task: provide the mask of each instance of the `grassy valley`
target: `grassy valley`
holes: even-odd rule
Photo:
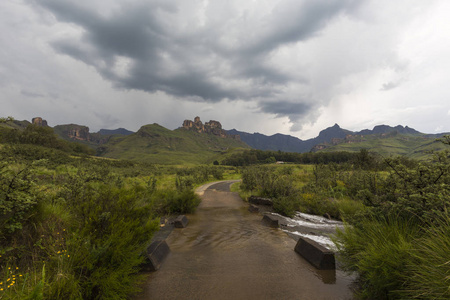
[[[319,145],[314,148],[319,150],[317,151],[326,152],[333,152],[340,151],[357,152],[361,149],[366,149],[383,157],[398,156],[403,156],[416,159],[428,159],[432,156],[431,152],[444,150],[445,146],[441,142],[437,141],[435,136],[431,136],[423,134],[418,135],[404,134],[394,132],[386,135],[376,134],[366,135],[356,140],[354,139],[340,142],[335,145]]]
[[[142,161],[159,164],[209,164],[218,159],[223,155],[234,149],[243,148],[249,148],[246,144],[237,140],[230,138],[223,138],[211,134],[199,133],[181,128],[172,131],[157,124],[142,126],[137,133],[124,137],[116,137],[110,140],[108,144],[100,147],[100,156],[104,157]]]

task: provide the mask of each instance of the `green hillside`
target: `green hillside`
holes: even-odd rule
[[[109,142],[99,148],[99,154],[104,157],[121,159],[145,161],[145,162],[161,164],[187,164],[210,163],[219,158],[226,153],[233,149],[240,148],[249,148],[249,146],[242,142],[232,138],[223,138],[212,134],[200,133],[183,129],[170,130],[156,124],[142,126],[138,132],[128,136],[112,138]]]
[[[379,154],[385,157],[401,155],[416,159],[425,159],[430,157],[430,151],[439,151],[445,149],[445,145],[438,141],[436,141],[436,137],[422,134],[401,134],[393,133],[387,135],[373,134],[364,136],[361,141],[345,142],[334,145],[324,145],[326,148],[318,150],[322,152],[343,151],[356,152],[363,148]]]

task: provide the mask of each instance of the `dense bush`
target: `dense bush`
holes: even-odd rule
[[[120,161],[69,155],[63,151],[30,144],[0,145],[0,299],[127,299],[137,288],[140,282],[139,267],[143,260],[142,254],[155,231],[159,228],[159,219],[163,214],[192,213],[201,201],[191,188],[176,189],[173,181],[177,169]],[[208,179],[214,176],[209,170]],[[197,176],[197,181],[204,179]]]
[[[12,234],[13,234],[18,230],[22,229],[23,225],[30,218],[37,203],[36,200],[36,196],[31,191],[33,183],[30,177],[30,166],[23,166],[13,167],[8,160],[0,161],[0,240],[10,240]]]

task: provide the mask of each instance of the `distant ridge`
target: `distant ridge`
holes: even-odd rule
[[[242,141],[248,144],[250,147],[261,150],[268,150],[305,153],[303,152],[318,151],[328,149],[342,150],[335,147],[341,144],[353,144],[354,148],[369,146],[362,144],[370,137],[371,140],[382,138],[392,137],[398,134],[397,138],[406,139],[406,136],[415,137],[419,137],[430,140],[427,142],[432,142],[437,138],[450,133],[430,134],[424,134],[412,128],[399,125],[392,127],[388,125],[377,125],[371,130],[365,129],[358,132],[354,132],[349,130],[343,129],[337,124],[336,124],[321,131],[317,137],[307,140],[303,140],[289,135],[277,134],[270,136],[258,133],[248,133],[239,131],[235,129],[228,130],[228,134],[235,134],[240,136]],[[349,145],[345,150],[349,151],[353,150]],[[372,141],[372,147],[374,142]]]
[[[134,133],[133,131],[130,131],[124,128],[120,128],[112,130],[110,129],[100,129],[100,131],[98,133],[101,135],[130,135]]]
[[[252,134],[238,131],[234,129],[228,131],[229,134],[239,135],[243,141],[253,148],[261,150],[270,150],[290,152],[309,152],[315,145],[328,142],[336,138],[343,138],[352,132],[341,128],[337,123],[333,126],[325,129],[320,132],[318,137],[306,140],[302,140],[293,136],[281,134],[277,134],[269,136],[258,133],[254,133]]]

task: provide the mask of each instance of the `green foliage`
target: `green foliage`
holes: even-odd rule
[[[241,186],[244,191],[252,191],[257,190],[257,193],[261,196],[272,198],[274,203],[274,210],[278,213],[288,216],[292,216],[298,206],[296,200],[298,196],[299,189],[294,186],[291,174],[292,170],[288,168],[282,168],[278,170],[277,169],[264,166],[255,166],[246,168],[242,172],[242,182]]]
[[[285,216],[292,217],[295,215],[295,211],[298,206],[292,198],[286,197],[278,197],[274,199],[273,200],[273,205],[274,211]]]
[[[351,219],[352,225],[339,233],[337,241],[345,267],[359,272],[361,285],[360,292],[362,298],[371,299],[448,299],[450,295],[449,284],[450,276],[449,257],[450,241],[450,217],[448,209],[450,202],[449,182],[450,170],[449,152],[444,151],[434,155],[434,161],[406,164],[400,159],[387,159],[386,163],[391,169],[390,173],[380,178],[373,184],[369,184],[368,188],[360,190],[357,195],[363,199],[368,208],[357,217]]]
[[[165,199],[166,199],[166,203],[164,209],[164,214],[174,214],[178,213],[180,214],[193,213],[197,207],[200,203],[200,198],[190,189],[186,189],[179,191],[171,191],[167,192]]]
[[[409,272],[407,267],[410,262],[410,253],[413,248],[416,236],[419,232],[419,226],[412,222],[405,221],[399,218],[394,217],[384,218],[369,218],[363,223],[353,227],[347,226],[344,231],[338,231],[338,238],[335,242],[340,252],[340,258],[343,262],[347,270],[358,271],[361,277],[360,282],[362,288],[359,291],[361,298],[368,299],[391,299],[398,298],[398,291],[403,288],[405,275]]]
[[[27,144],[1,145],[0,188],[1,204],[0,282],[12,282],[10,269],[27,271],[14,274],[17,281],[0,291],[0,297],[11,299],[126,299],[136,291],[140,282],[139,267],[144,258],[142,254],[159,224],[158,220],[163,214],[192,213],[201,201],[189,187],[176,191],[174,179],[179,169],[132,162],[93,158],[85,156],[71,156],[60,150]],[[223,167],[212,166],[185,171],[198,181],[205,180],[205,174],[209,180],[223,175]],[[179,177],[185,178],[181,170]]]
[[[401,297],[410,299],[414,298],[429,299],[450,299],[450,215],[446,212],[443,216],[438,218],[435,226],[425,229],[423,236],[417,240],[414,246],[414,251],[411,251],[411,262],[407,265],[411,272],[405,276],[406,286],[400,293]]]
[[[10,116],[6,117],[0,117],[0,123],[6,123],[14,121],[14,118]]]
[[[222,165],[239,166],[247,166],[259,164],[269,164],[274,163],[277,161],[301,164],[315,164],[320,163],[327,164],[332,162],[339,163],[349,162],[353,160],[357,157],[356,153],[347,152],[341,151],[342,152],[322,153],[294,153],[278,151],[267,151],[253,149],[249,150],[234,153],[222,160]]]
[[[37,203],[36,201],[36,197],[31,191],[33,184],[32,180],[30,177],[30,167],[28,166],[16,168],[10,167],[8,161],[2,161],[0,164],[0,240],[9,240],[12,234],[18,230],[22,229],[24,223],[30,218]]]

